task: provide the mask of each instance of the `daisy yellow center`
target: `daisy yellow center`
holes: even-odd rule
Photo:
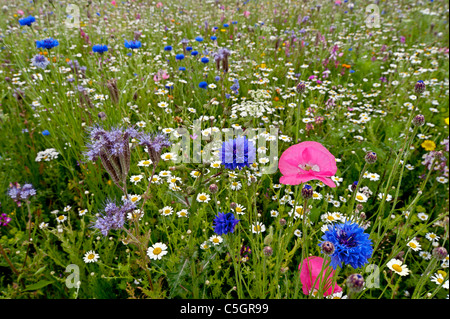
[[[315,193],[314,192],[313,197],[319,197],[319,194]]]
[[[440,284],[444,281],[443,280],[442,278],[437,278],[438,283]]]
[[[155,255],[159,255],[162,251],[163,250],[159,247],[157,247],[153,249],[153,254]]]
[[[257,225],[255,226],[254,227],[255,232],[256,231],[260,231],[261,230],[261,226]]]
[[[134,177],[134,180],[137,181],[141,178],[138,177]]]
[[[131,200],[133,202],[137,201],[138,198],[136,197],[132,197]]]
[[[171,159],[172,157],[172,155],[170,154],[168,154],[164,157],[167,159]]]
[[[240,207],[236,207],[236,212],[242,212],[242,209]]]
[[[150,163],[150,161],[144,161],[143,164],[145,165],[149,165]]]
[[[396,264],[395,264],[393,265],[392,266],[392,267],[395,271],[400,272],[402,272],[402,267],[400,265]]]
[[[200,176],[201,173],[197,171],[195,172],[194,173],[195,176]]]
[[[64,220],[64,215],[63,217],[62,215],[58,217],[58,219],[63,220]]]
[[[200,195],[199,198],[199,199],[203,201],[207,199],[208,198],[204,195]]]
[[[356,199],[357,198],[358,200],[362,200],[365,198],[361,195],[357,195]]]
[[[297,207],[299,208],[296,208],[296,213],[301,214],[303,213],[303,209],[301,207]]]
[[[237,186],[239,184],[237,182],[233,182],[232,184],[233,186]]]
[[[184,212],[180,212],[181,217],[182,216],[186,216],[186,213]]]
[[[335,218],[331,215],[330,214],[327,218],[328,220],[333,221],[334,219]]]
[[[221,241],[217,238],[214,238],[213,241],[214,243],[218,243]]]
[[[411,243],[409,244],[411,248],[417,248],[417,245],[415,243]]]
[[[87,259],[91,260],[95,258],[95,255],[91,253],[91,255],[90,253],[87,257]]]

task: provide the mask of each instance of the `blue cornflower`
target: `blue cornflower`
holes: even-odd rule
[[[202,42],[203,40],[204,39],[200,36],[198,36],[194,39],[198,42]]]
[[[179,71],[184,71],[187,69],[184,67],[179,67]]]
[[[36,44],[37,48],[51,49],[59,45],[59,42],[55,39],[51,38],[47,38],[49,39],[41,40],[36,41]]]
[[[124,44],[126,48],[133,49],[137,49],[141,47],[141,42],[136,40],[129,41],[125,40]]]
[[[213,41],[217,40],[217,36],[212,36],[209,38]]]
[[[107,51],[108,51],[108,49],[107,45],[106,45],[97,44],[93,46],[92,51],[97,53],[102,54]]]
[[[184,54],[178,54],[174,57],[178,60],[183,60],[185,58]]]
[[[188,46],[186,47],[186,51],[192,51],[192,47]]]
[[[168,45],[170,46],[166,46],[164,47],[164,51],[171,51],[172,50],[172,46]]]
[[[250,167],[251,164],[255,162],[256,158],[256,149],[252,141],[249,141],[246,136],[241,136],[234,139],[230,139],[227,141],[223,142],[222,147],[220,151],[220,157],[224,166],[228,169],[233,170],[237,168],[241,169],[246,166]]]
[[[31,59],[32,65],[42,69],[45,69],[50,62],[45,56],[38,54]]]
[[[372,242],[369,238],[369,234],[364,233],[364,229],[357,224],[347,221],[343,223],[328,226],[328,229],[322,237],[323,241],[318,244],[321,246],[323,242],[328,241],[334,244],[335,250],[331,256],[331,265],[335,270],[338,266],[342,267],[342,263],[352,266],[355,269],[359,268],[366,264],[371,256],[373,251]]]
[[[203,89],[206,89],[208,85],[207,82],[203,81],[199,83],[199,87]]]
[[[193,51],[192,50],[191,55],[194,56],[198,55],[198,51]]]
[[[201,62],[206,64],[207,62],[208,64],[209,60],[207,57],[202,57],[201,60]]]
[[[238,21],[232,21],[232,24],[238,24]]]
[[[23,26],[32,26],[30,25],[36,21],[35,17],[31,16],[26,17],[21,19],[19,19],[19,24]]]
[[[232,212],[227,213],[223,213],[219,212],[215,219],[213,220],[214,224],[214,230],[217,235],[225,235],[228,233],[233,233],[236,225],[238,224],[240,220],[237,220]]]
[[[229,24],[225,23],[224,25],[223,23],[223,27],[227,28],[228,26],[229,28]]]
[[[216,81],[220,81],[221,80],[220,76],[217,76],[213,79]]]
[[[46,136],[50,135],[50,132],[48,130],[44,130],[43,132],[42,130],[42,135]]]

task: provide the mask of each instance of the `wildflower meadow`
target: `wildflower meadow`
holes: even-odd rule
[[[165,299],[170,300],[373,299],[448,299],[449,279],[449,4],[447,0],[165,0],[77,0],[0,0],[0,299]],[[266,308],[257,303],[245,311],[265,313]],[[230,307],[223,310],[241,312],[244,308]],[[200,310],[185,308],[186,313]]]

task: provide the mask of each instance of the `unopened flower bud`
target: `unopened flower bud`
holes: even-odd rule
[[[425,83],[421,80],[420,80],[415,84],[414,89],[417,94],[420,94],[424,92],[426,88],[426,87]]]
[[[425,118],[424,115],[420,114],[414,117],[412,121],[413,125],[418,126],[418,127],[423,126],[425,122]]]
[[[269,246],[265,246],[263,250],[265,256],[271,256],[273,253],[273,249]]]
[[[321,245],[322,252],[326,255],[332,255],[334,253],[335,249],[334,244],[332,242],[328,241],[324,241]]]
[[[439,260],[443,260],[448,254],[447,250],[443,247],[437,247],[433,249],[432,254],[435,258]]]
[[[209,191],[214,194],[217,193],[218,189],[218,186],[215,184],[211,184],[209,187]]]
[[[377,160],[377,154],[374,152],[368,152],[365,157],[365,159],[366,163],[370,164],[374,164]]]
[[[297,85],[296,89],[298,93],[304,93],[306,89],[306,87],[305,83],[301,82]]]
[[[365,282],[363,276],[359,274],[353,274],[349,276],[346,281],[346,284],[349,290],[353,292],[359,292],[363,290]]]
[[[313,197],[313,190],[311,186],[307,184],[305,184],[301,191],[302,197],[305,199],[309,199]]]

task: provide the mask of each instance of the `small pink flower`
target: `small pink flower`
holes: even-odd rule
[[[158,2],[156,5],[157,8],[159,8],[163,7],[163,3],[162,2]]]
[[[334,271],[333,269],[326,279],[325,279],[325,275],[329,267],[325,267],[322,272],[321,277],[316,281],[322,269],[324,261],[323,257],[312,256],[305,259],[302,264],[299,265],[299,270],[301,266],[300,278],[302,285],[302,290],[305,295],[309,295],[309,294],[315,282],[314,289],[320,290],[319,289],[322,281],[326,280],[323,286],[324,296],[327,296],[342,291],[342,288],[336,284],[334,287],[331,287],[331,282]]]
[[[335,175],[337,171],[336,160],[334,156],[320,143],[312,141],[306,141],[289,147],[288,149],[284,151],[279,160],[279,167],[280,171],[283,175],[280,179],[280,184],[291,185],[297,185],[312,180],[319,180],[328,186],[333,188],[336,187],[335,183],[329,178]]]
[[[116,1],[112,0],[111,3],[113,6],[116,6]]]
[[[248,18],[250,14],[250,12],[248,11],[244,11],[243,13],[244,17]]]
[[[21,15],[24,15],[24,12],[21,10],[17,10],[17,13]]]

